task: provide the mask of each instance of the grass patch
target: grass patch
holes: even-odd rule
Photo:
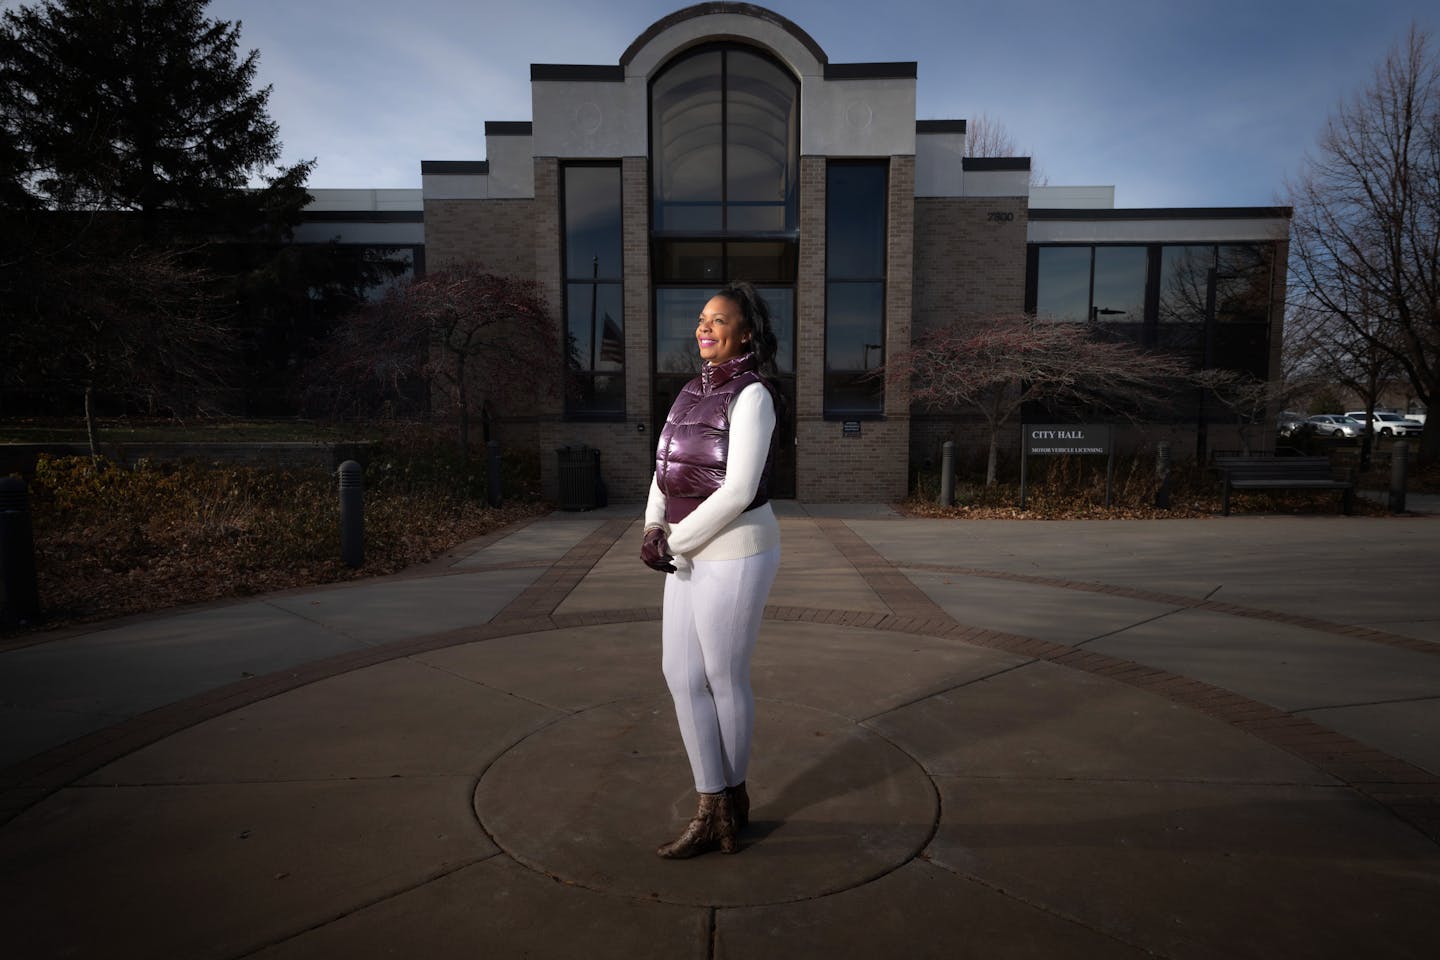
[[[360,424],[335,424],[295,419],[273,420],[211,419],[186,421],[137,418],[108,418],[97,421],[97,439],[100,443],[181,442],[332,442],[380,439],[385,433],[394,432],[394,425]],[[26,418],[0,421],[0,442],[27,443],[86,443],[88,438],[84,421],[72,418]]]
[[[141,462],[129,467],[87,457],[41,457],[30,489],[38,585],[47,628],[186,604],[392,573],[436,557],[463,542],[550,508],[538,502],[538,466],[517,455],[505,461],[507,504],[494,510],[479,499],[486,487],[483,460],[465,461],[432,438],[420,435],[380,445],[365,471],[365,566],[355,571],[340,563],[338,493],[335,476],[320,468],[283,470],[187,463],[168,465]]]

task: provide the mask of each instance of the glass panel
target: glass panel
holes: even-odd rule
[[[567,279],[619,279],[622,274],[621,204],[620,171],[618,166],[570,166],[565,168],[564,209]]]
[[[657,283],[712,283],[719,287],[725,276],[723,254],[723,244],[719,241],[688,241],[662,240],[654,242],[654,255],[653,260]]]
[[[827,172],[827,279],[882,279],[885,275],[887,169],[883,163],[830,163]]]
[[[726,134],[727,226],[730,232],[784,231],[794,228],[795,165],[791,147],[798,141],[796,82],[776,64],[753,53],[741,50],[730,50],[726,62],[727,101]]]
[[[1212,367],[1246,372],[1262,380],[1268,378],[1269,343],[1268,326],[1263,324],[1230,324],[1216,327],[1214,334]]]
[[[652,159],[656,166],[654,174],[654,226],[661,231],[719,231],[722,227],[722,81],[720,51],[712,50],[681,59],[665,69],[652,87]]]
[[[1216,283],[1216,317],[1218,323],[1245,323],[1268,324],[1271,298],[1271,247],[1267,245],[1223,245],[1218,248]]]
[[[1147,260],[1147,249],[1142,246],[1111,247],[1101,246],[1095,248],[1092,310],[1094,319],[1099,323],[1138,324],[1143,323]]]
[[[797,245],[789,241],[762,241],[758,242],[727,242],[728,268],[725,275],[729,280],[747,280],[753,283],[793,283],[796,277]]]
[[[883,364],[884,300],[885,285],[880,282],[832,282],[827,284],[825,378],[825,413],[830,414],[856,413],[875,414],[883,412],[883,378],[864,379],[868,372]]]
[[[623,311],[622,286],[618,284],[571,283],[567,287],[567,348],[569,367],[583,371],[621,371],[624,363]]]
[[[616,375],[574,373],[567,380],[567,406],[572,413],[623,415],[625,411],[624,376]]]
[[[794,374],[794,291],[790,288],[760,287],[758,291],[768,304],[771,312],[772,327],[777,339],[777,351],[775,363],[778,372],[782,374]]]
[[[1038,249],[1036,288],[1036,315],[1043,319],[1068,322],[1085,322],[1090,302],[1090,270],[1092,249],[1088,246],[1069,247],[1042,247]]]
[[[1214,264],[1214,247],[1207,246],[1166,246],[1162,248],[1162,255],[1158,316],[1158,322],[1162,325],[1175,323],[1192,324],[1203,324],[1206,314],[1208,296],[1209,272]]]
[[[656,288],[656,327],[655,360],[657,373],[694,375],[699,372],[700,360],[695,339],[697,319],[704,305],[713,294],[712,289]]]

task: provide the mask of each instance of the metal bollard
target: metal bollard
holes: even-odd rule
[[[942,465],[939,498],[939,504],[946,507],[953,505],[954,497],[954,441],[945,441],[942,446]]]
[[[27,623],[39,620],[41,611],[38,595],[32,524],[26,485],[23,479],[16,477],[0,478],[0,620],[11,623]]]
[[[1155,507],[1161,509],[1170,509],[1171,445],[1168,441],[1157,442],[1156,468],[1157,486],[1155,496]]]
[[[492,508],[500,508],[502,503],[501,462],[499,441],[491,440],[486,442],[487,454],[486,470],[488,502]]]
[[[363,474],[362,467],[351,459],[341,464],[338,469],[341,519],[341,559],[348,567],[357,568],[364,564]]]
[[[1389,496],[1389,509],[1394,513],[1404,513],[1406,509],[1406,493],[1408,442],[1404,440],[1399,440],[1393,443],[1391,454],[1391,478]]]

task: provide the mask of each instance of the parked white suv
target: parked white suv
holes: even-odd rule
[[[1409,419],[1399,413],[1377,411],[1374,415],[1374,423],[1369,425],[1373,433],[1384,436],[1402,436],[1419,435],[1423,429],[1423,424]],[[1365,411],[1349,411],[1345,415],[1367,424]]]

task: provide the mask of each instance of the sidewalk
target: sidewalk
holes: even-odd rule
[[[759,716],[750,782],[755,817],[740,855],[667,863],[652,854],[694,810],[688,772],[659,666],[660,576],[638,564],[638,507],[552,515],[485,539],[420,572],[121,622],[0,654],[0,901],[8,956],[203,957],[1154,957],[1432,957],[1436,940],[1429,912],[1440,895],[1440,594],[1434,584],[1440,517],[1241,516],[1205,520],[1020,522],[903,520],[884,507],[781,504],[783,561],[753,666]]]

